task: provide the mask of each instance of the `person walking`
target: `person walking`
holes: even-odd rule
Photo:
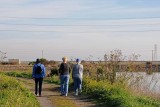
[[[82,90],[82,86],[83,72],[83,65],[79,63],[81,63],[80,59],[77,58],[76,60],[76,64],[73,66],[72,77],[74,81],[74,89],[75,95],[81,94]]]
[[[59,69],[60,84],[60,86],[61,96],[65,95],[66,97],[68,94],[69,82],[71,69],[68,63],[67,62],[67,57],[63,57],[62,59],[63,61],[60,66]]]
[[[45,67],[42,63],[41,65],[40,59],[36,59],[36,62],[33,67],[32,78],[34,79],[35,83],[35,93],[37,96],[39,90],[39,96],[41,97],[42,87],[43,78],[45,77],[46,73]],[[38,88],[39,85],[39,89]]]

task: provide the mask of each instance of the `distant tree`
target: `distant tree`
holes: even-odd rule
[[[46,66],[46,65],[55,66],[59,64],[57,62],[52,60],[50,61],[44,58],[42,58],[41,57],[40,62]],[[31,63],[30,61],[28,65],[33,65],[37,62],[33,61]]]
[[[44,58],[42,58],[40,59],[41,63],[46,64],[48,63],[48,60]]]
[[[30,61],[28,65],[34,65],[35,63],[35,61],[32,61],[31,63]]]

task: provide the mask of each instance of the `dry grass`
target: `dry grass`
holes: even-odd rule
[[[72,100],[71,101],[68,97],[60,96],[56,96],[56,98],[54,97],[50,97],[51,100],[56,107],[77,107],[76,103]]]

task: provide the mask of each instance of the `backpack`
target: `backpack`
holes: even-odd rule
[[[41,74],[42,73],[42,69],[41,66],[37,66],[36,69],[36,74]]]

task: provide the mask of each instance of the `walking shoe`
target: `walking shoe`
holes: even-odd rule
[[[59,96],[63,96],[64,94],[63,93]]]
[[[80,88],[79,93],[79,95],[82,95],[82,90]]]
[[[78,96],[78,93],[75,93],[75,96]]]
[[[67,97],[67,94],[64,95]]]

